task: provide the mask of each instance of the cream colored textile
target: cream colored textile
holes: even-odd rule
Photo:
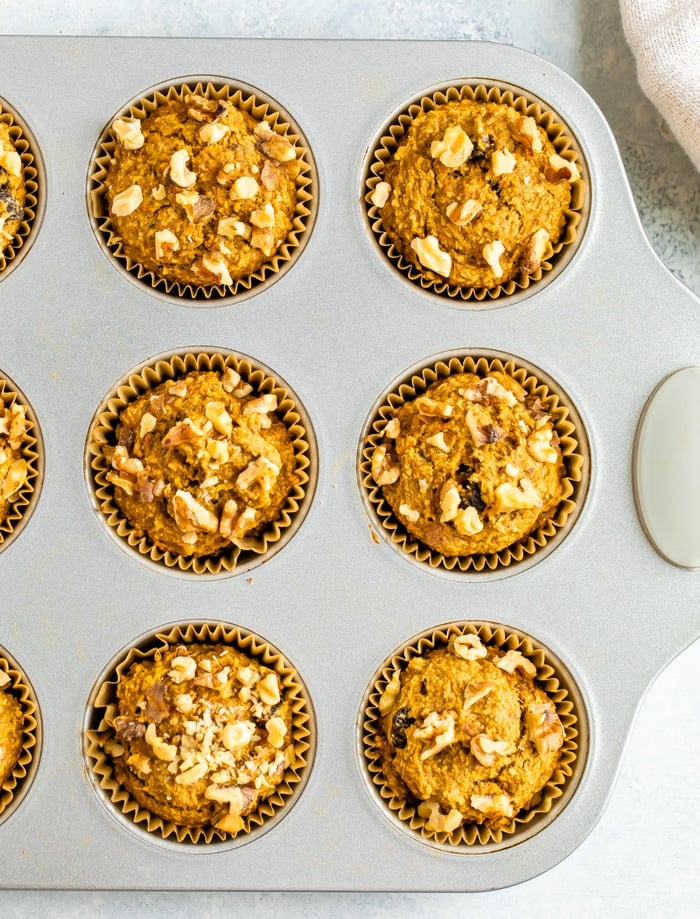
[[[695,165],[700,171],[700,0],[620,0],[623,27],[627,40],[636,59],[639,83],[644,92],[657,108]]]

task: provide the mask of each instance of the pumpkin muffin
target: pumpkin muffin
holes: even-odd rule
[[[26,190],[24,174],[21,157],[12,140],[9,127],[6,123],[0,121],[0,253],[4,250],[14,239],[25,216],[24,207],[26,195]]]
[[[537,668],[522,652],[484,643],[477,634],[463,633],[452,638],[449,645],[412,658],[403,670],[396,670],[382,694],[378,704],[381,726],[376,741],[386,785],[395,796],[413,802],[429,831],[449,834],[464,824],[482,824],[491,831],[511,827],[517,814],[536,804],[560,762],[565,733],[554,703],[536,680]]]
[[[146,117],[121,117],[112,122],[115,151],[103,182],[109,218],[122,242],[124,256],[161,279],[196,287],[229,286],[252,275],[272,258],[285,241],[293,224],[297,194],[295,181],[301,167],[300,152],[294,142],[228,100],[191,92],[162,102]]]
[[[0,398],[0,525],[6,519],[12,504],[28,480],[29,466],[23,453],[27,431],[26,409],[16,401],[6,404]]]
[[[572,184],[581,178],[577,164],[561,156],[537,119],[501,102],[457,98],[417,111],[377,172],[380,178],[369,199],[377,208],[383,230],[399,255],[430,281],[465,289],[495,289],[511,280],[537,272],[562,237],[572,199]]]
[[[102,744],[111,758],[116,781],[145,809],[177,825],[191,827],[210,826],[232,836],[244,828],[244,819],[279,787],[295,758],[292,730],[293,712],[276,672],[228,644],[189,643],[157,650],[153,658],[134,662],[121,674],[116,687],[116,704],[109,735]]]
[[[371,476],[401,524],[425,545],[447,557],[497,553],[532,533],[555,514],[564,492],[565,466],[553,420],[538,397],[528,393],[513,377],[496,369],[483,376],[472,372],[455,373],[430,385],[423,394],[400,405],[386,424],[371,459]]]
[[[276,415],[277,397],[274,393],[257,393],[232,366],[222,370],[193,371],[177,379],[169,379],[134,399],[122,409],[116,428],[116,443],[105,444],[101,449],[110,468],[105,477],[114,488],[114,501],[137,535],[145,534],[153,545],[181,556],[211,556],[256,535],[277,518],[298,478],[292,437],[287,427]]]
[[[9,677],[0,669],[0,787],[3,785],[12,772],[19,758],[23,744],[23,736],[24,718],[20,702],[5,689],[10,683]]]

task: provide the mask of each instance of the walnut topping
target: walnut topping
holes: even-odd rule
[[[3,689],[9,685],[11,681],[10,677],[4,672],[5,671],[0,670],[0,689]]]
[[[520,652],[516,650],[509,650],[506,654],[495,663],[498,668],[508,673],[514,673],[515,669],[520,669],[525,675],[531,678],[535,678],[537,671],[535,665]]]
[[[280,690],[278,678],[275,673],[269,673],[257,683],[258,692],[263,703],[270,706],[276,705],[280,700]]]
[[[250,239],[251,246],[258,249],[267,257],[271,256],[275,249],[275,239],[271,230],[267,228],[252,231]]]
[[[138,184],[133,184],[121,192],[115,195],[112,201],[111,208],[111,213],[118,217],[122,217],[127,216],[135,211],[139,207],[143,200],[143,196],[141,188]]]
[[[222,387],[223,387],[225,391],[231,393],[237,387],[241,380],[240,374],[232,367],[228,366],[224,371],[221,378]]]
[[[251,234],[251,227],[247,224],[233,217],[219,219],[217,226],[217,234],[230,238],[241,237],[245,239],[249,239]]]
[[[371,466],[372,476],[377,485],[383,486],[395,483],[398,479],[400,475],[400,467],[391,461],[386,445],[380,444],[375,450],[372,456]]]
[[[491,156],[491,168],[494,176],[498,176],[512,173],[516,166],[516,159],[512,153],[507,149],[494,151]]]
[[[214,99],[210,99],[200,94],[191,93],[186,96],[185,101],[188,106],[188,115],[195,120],[201,122],[213,122],[225,114],[228,108],[227,104],[224,100]]]
[[[545,178],[550,181],[556,184],[560,182],[567,181],[573,182],[580,179],[580,173],[575,163],[571,162],[556,154],[552,154],[549,158],[547,167],[545,169]]]
[[[234,753],[239,752],[249,744],[255,735],[255,725],[249,721],[238,721],[226,724],[223,729],[222,734],[222,742],[225,748]]]
[[[156,725],[150,722],[146,728],[145,739],[153,751],[155,757],[163,761],[171,762],[175,759],[177,752],[177,746],[165,742],[156,734]]]
[[[535,746],[537,751],[540,756],[556,752],[562,745],[564,741],[564,730],[554,706],[549,702],[530,705],[526,714],[526,723],[528,736]]]
[[[512,136],[515,141],[521,143],[525,148],[531,152],[540,152],[543,148],[542,140],[539,134],[536,122],[533,117],[521,115],[509,123],[509,129]]]
[[[0,168],[3,168],[10,176],[19,177],[21,174],[21,157],[15,150],[6,150],[0,149]]]
[[[410,523],[416,523],[420,519],[420,515],[419,511],[418,511],[407,504],[401,504],[399,507],[399,513],[407,519]]]
[[[469,505],[469,507],[458,510],[454,518],[453,524],[455,528],[460,535],[467,536],[475,535],[483,530],[484,526],[475,507]]]
[[[428,416],[447,418],[452,416],[454,409],[452,404],[445,402],[441,402],[434,400],[428,396],[423,395],[417,398],[414,403],[420,414]]]
[[[373,190],[370,199],[372,204],[381,209],[386,203],[391,192],[391,187],[389,183],[385,181],[380,181]]]
[[[143,774],[144,775],[150,774],[152,770],[149,757],[144,754],[138,754],[134,753],[127,760],[127,764]]]
[[[227,411],[223,402],[213,400],[206,403],[205,412],[207,419],[211,421],[215,429],[221,434],[227,436],[231,435],[233,427],[233,422],[231,416]]]
[[[198,134],[201,141],[207,145],[220,142],[226,135],[230,129],[227,125],[220,123],[208,123],[202,125],[199,129]]]
[[[505,470],[506,474],[512,477],[518,477],[520,474],[520,468],[512,463],[506,463]]]
[[[460,812],[451,808],[447,814],[443,814],[437,801],[431,800],[421,802],[418,806],[417,810],[419,815],[425,819],[425,827],[429,830],[436,832],[440,832],[451,833],[463,823],[464,818]]]
[[[503,276],[503,269],[500,263],[500,260],[505,251],[503,244],[500,240],[496,240],[484,245],[482,249],[482,253],[485,260],[492,270],[496,278]]]
[[[180,248],[179,241],[176,236],[171,230],[166,228],[155,232],[154,236],[155,242],[155,253],[158,260],[166,260],[171,258],[174,252]]]
[[[254,198],[258,192],[260,187],[256,179],[251,176],[241,176],[234,181],[231,194],[232,198],[245,200]]]
[[[478,414],[470,409],[465,413],[465,423],[475,446],[480,446],[489,443],[494,443],[501,439],[504,433],[502,429],[497,425],[488,421],[482,425]]]
[[[14,461],[7,472],[2,483],[2,498],[6,501],[13,497],[22,487],[26,483],[28,476],[28,466],[25,460],[21,458]]]
[[[466,660],[474,660],[486,657],[488,651],[477,635],[470,633],[466,633],[454,638],[451,647],[452,651],[458,656]]]
[[[259,483],[265,493],[269,492],[273,487],[279,475],[280,468],[264,456],[260,456],[251,462],[238,476],[236,480],[237,487],[243,491],[250,489],[254,484]]]
[[[188,769],[175,776],[175,783],[183,785],[190,785],[197,782],[206,776],[208,769],[206,762],[199,762]]]
[[[278,716],[273,716],[265,722],[265,727],[268,733],[268,741],[272,747],[277,749],[281,748],[284,744],[287,733],[287,727],[283,719]]]
[[[494,494],[494,508],[496,512],[501,512],[522,509],[529,509],[542,506],[542,499],[530,479],[521,478],[518,487],[509,482],[502,483],[496,487]]]
[[[185,443],[195,443],[203,436],[203,432],[194,423],[188,416],[183,421],[176,424],[171,427],[161,441],[162,446],[167,448],[179,445]]]
[[[523,266],[527,272],[531,273],[540,267],[543,258],[550,238],[548,232],[543,228],[539,228],[532,234],[524,257]]]
[[[397,700],[400,692],[400,670],[395,670],[382,693],[378,703],[378,709],[381,716],[383,717],[389,713]]]
[[[414,237],[411,241],[410,246],[415,252],[422,266],[444,277],[449,277],[452,265],[452,259],[449,253],[440,249],[439,242],[434,235],[429,235],[423,238],[419,237]]]
[[[455,741],[456,737],[455,730],[455,714],[452,710],[441,714],[433,711],[429,713],[423,721],[422,726],[414,729],[414,738],[418,740],[434,740],[433,745],[422,751],[420,758],[423,761],[433,756]]]
[[[292,143],[284,136],[272,131],[267,123],[261,122],[255,129],[255,133],[257,137],[260,148],[265,155],[278,162],[283,163],[290,162],[296,158],[296,151]]]
[[[488,680],[475,683],[470,683],[465,690],[462,710],[466,711],[482,699],[486,697],[492,690],[496,688],[496,683]]]
[[[552,464],[557,462],[559,457],[558,451],[552,445],[553,429],[547,425],[534,431],[527,439],[527,451],[533,458],[541,462]]]
[[[226,263],[223,258],[219,253],[208,253],[202,256],[201,264],[204,270],[215,277],[218,283],[222,285],[231,285],[233,281],[228,270]]]
[[[159,185],[151,189],[151,194],[155,201],[163,201],[166,197],[166,192],[165,188],[163,184],[159,184]]]
[[[123,119],[119,118],[112,123],[112,128],[116,136],[117,141],[122,148],[128,150],[134,150],[139,149],[143,146],[145,139],[141,129],[141,121],[137,118],[127,118]]]
[[[186,490],[178,489],[172,499],[171,503],[173,516],[178,527],[184,532],[217,532],[219,525],[218,518],[210,510],[200,503]]]
[[[173,683],[177,684],[194,679],[196,672],[196,661],[191,657],[184,655],[178,655],[173,658],[171,670],[167,673]]]
[[[257,209],[252,212],[250,216],[250,223],[259,228],[266,228],[273,227],[275,223],[275,213],[274,208],[271,202],[266,202],[263,208]]]
[[[439,495],[440,507],[442,512],[440,518],[440,523],[445,523],[454,520],[458,512],[461,499],[460,493],[454,481],[448,480],[442,485]]]
[[[445,435],[443,431],[441,431],[433,435],[426,438],[426,443],[435,447],[443,452],[448,453],[450,452],[450,448],[445,439]]]
[[[431,143],[430,153],[433,158],[438,158],[441,163],[448,168],[458,168],[469,158],[473,149],[472,141],[459,125],[450,125],[445,131],[442,140],[436,140]]]
[[[507,741],[495,741],[490,738],[486,734],[482,733],[472,738],[470,745],[470,750],[480,764],[488,767],[493,765],[496,761],[497,756],[502,756],[507,754],[512,751],[512,747]]]
[[[257,414],[265,414],[275,411],[278,406],[276,394],[263,394],[263,395],[246,403],[243,409],[243,415]]]
[[[500,795],[493,794],[489,795],[471,795],[470,799],[471,807],[488,816],[503,816],[509,818],[513,816],[513,806],[509,796],[502,794]]]
[[[469,224],[482,212],[482,206],[476,199],[469,199],[463,203],[451,202],[446,209],[446,216],[456,225],[461,227]]]
[[[513,392],[509,389],[505,387],[494,377],[488,376],[484,380],[485,391],[488,395],[505,401],[508,406],[512,406],[516,404],[518,400]]]
[[[392,417],[386,424],[383,432],[384,436],[390,439],[394,439],[398,437],[400,433],[400,422],[398,417]]]
[[[197,179],[197,175],[186,167],[190,159],[190,152],[185,148],[181,148],[171,155],[169,162],[169,175],[172,182],[182,188],[189,188],[193,186]]]

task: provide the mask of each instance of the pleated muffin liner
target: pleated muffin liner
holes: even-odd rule
[[[0,248],[0,281],[26,253],[35,231],[38,227],[40,206],[39,155],[33,140],[27,128],[21,124],[20,119],[10,111],[6,103],[0,98],[0,122],[6,124],[16,151],[20,156],[23,171],[25,187],[25,200],[23,206],[24,213],[14,237],[4,248]]]
[[[17,403],[25,408],[26,430],[22,441],[21,454],[27,464],[28,472],[26,481],[12,497],[4,517],[0,522],[0,552],[2,552],[19,533],[29,519],[37,502],[43,479],[43,445],[37,420],[31,405],[11,380],[0,371],[0,404],[7,409]]]
[[[280,651],[260,636],[241,627],[226,622],[198,621],[171,624],[147,636],[121,654],[102,681],[95,688],[87,712],[84,742],[84,755],[95,784],[104,800],[110,804],[116,814],[127,818],[132,825],[159,840],[169,840],[205,849],[214,844],[229,842],[245,843],[273,826],[297,800],[310,774],[315,752],[315,722],[312,705],[307,689],[296,670]],[[176,824],[144,808],[116,779],[111,757],[107,750],[115,736],[111,721],[118,715],[117,684],[133,663],[154,658],[157,653],[181,644],[189,645],[198,643],[230,645],[276,673],[279,679],[281,695],[290,701],[292,712],[292,736],[295,758],[285,771],[283,780],[268,797],[260,801],[256,810],[243,817],[244,827],[235,835],[210,826],[191,826]]]
[[[12,770],[0,787],[0,823],[9,817],[20,804],[27,793],[37,767],[41,748],[41,727],[38,703],[32,687],[22,670],[4,649],[0,646],[0,691],[12,695],[20,704],[23,718],[22,725],[22,746],[17,760]]]
[[[527,563],[540,558],[562,539],[577,518],[587,491],[589,469],[588,446],[586,434],[574,408],[565,397],[537,376],[537,372],[505,354],[496,357],[479,352],[463,353],[449,355],[412,373],[388,393],[365,427],[359,458],[359,473],[364,497],[384,536],[395,548],[414,560],[432,569],[460,573],[488,573]],[[477,374],[482,378],[494,372],[502,372],[515,379],[528,394],[538,398],[552,418],[554,430],[559,438],[565,472],[562,481],[563,495],[553,515],[528,535],[495,553],[447,556],[431,548],[408,531],[384,497],[382,487],[376,484],[372,476],[371,465],[374,449],[383,441],[385,427],[403,403],[412,401],[426,391],[430,385],[451,375],[464,372]]]
[[[95,502],[106,525],[121,542],[142,557],[167,569],[201,575],[225,575],[248,569],[269,557],[284,545],[302,523],[312,498],[316,480],[315,439],[302,407],[290,391],[273,377],[269,371],[246,357],[223,351],[197,351],[168,355],[145,365],[125,378],[102,403],[93,420],[86,447],[86,464]],[[230,548],[209,556],[185,556],[157,547],[148,535],[133,527],[114,501],[114,485],[106,479],[111,467],[104,454],[104,447],[116,445],[116,431],[122,410],[132,401],[165,381],[176,380],[191,372],[214,371],[221,373],[230,366],[241,375],[241,382],[251,384],[254,393],[277,395],[276,415],[285,425],[292,440],[297,482],[290,490],[276,520],[269,522],[258,536],[250,535],[232,541]]]
[[[105,249],[127,273],[148,287],[184,302],[206,301],[208,305],[243,297],[287,270],[301,252],[308,239],[315,219],[317,191],[316,167],[309,147],[300,130],[280,107],[255,95],[253,88],[224,82],[216,78],[203,82],[199,79],[196,83],[175,83],[163,86],[129,104],[112,118],[101,134],[92,157],[88,185],[89,208],[99,240]],[[164,278],[130,258],[124,251],[122,238],[110,218],[104,182],[117,144],[112,124],[116,118],[145,118],[165,102],[182,101],[190,93],[201,95],[209,99],[224,100],[253,117],[258,122],[266,121],[273,132],[286,138],[295,147],[300,168],[295,180],[296,199],[291,228],[285,240],[269,258],[252,274],[233,281],[231,285],[198,285]]]
[[[583,157],[574,142],[571,132],[539,100],[535,101],[502,86],[466,83],[450,85],[410,103],[385,130],[372,151],[366,176],[364,200],[370,227],[379,250],[397,271],[424,290],[439,295],[457,306],[475,301],[481,307],[503,305],[503,300],[538,283],[550,273],[579,240],[588,206],[588,196],[583,167]],[[539,127],[544,129],[557,154],[578,166],[582,177],[571,183],[571,202],[565,213],[565,223],[557,243],[549,242],[540,266],[533,272],[522,271],[515,277],[497,286],[489,287],[455,285],[446,280],[428,277],[423,270],[404,257],[384,229],[380,208],[373,204],[371,199],[375,188],[383,179],[385,164],[391,159],[415,117],[423,111],[429,111],[447,103],[466,99],[480,103],[497,103],[507,105],[522,115],[533,117]]]
[[[588,740],[587,716],[577,687],[560,662],[530,635],[499,623],[480,621],[454,621],[423,632],[395,651],[380,667],[371,681],[363,706],[361,721],[361,754],[371,789],[386,816],[401,829],[421,842],[453,852],[471,853],[505,848],[520,843],[544,829],[564,808],[575,791],[585,765]],[[412,797],[409,791],[404,797],[391,788],[383,769],[382,754],[378,739],[382,733],[379,705],[383,693],[396,673],[404,670],[410,660],[447,646],[452,639],[463,634],[477,635],[485,645],[499,648],[505,651],[517,650],[538,669],[534,679],[553,703],[565,732],[560,760],[551,776],[529,808],[519,811],[508,824],[499,828],[466,822],[450,832],[427,828],[428,817],[419,815],[418,807],[422,802]]]

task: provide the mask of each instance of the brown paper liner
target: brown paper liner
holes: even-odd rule
[[[317,182],[315,162],[305,138],[289,116],[271,102],[257,97],[250,88],[243,89],[227,83],[199,81],[195,83],[179,83],[164,85],[134,102],[128,104],[112,118],[101,134],[92,157],[88,184],[89,207],[98,239],[105,249],[126,272],[149,288],[184,301],[207,301],[211,306],[222,300],[242,299],[265,282],[270,282],[289,268],[300,254],[307,241],[314,223],[317,205]],[[159,105],[174,100],[180,101],[191,92],[212,99],[223,99],[260,121],[267,121],[272,131],[283,136],[296,147],[301,168],[296,180],[296,204],[291,228],[286,239],[265,263],[251,275],[233,281],[232,285],[214,285],[202,286],[165,279],[135,262],[124,253],[121,239],[109,216],[104,183],[117,142],[111,126],[116,117],[144,118],[154,112]]]
[[[132,797],[115,779],[111,758],[103,748],[115,734],[109,724],[118,712],[116,686],[121,677],[135,661],[153,658],[157,650],[165,650],[175,644],[211,643],[231,645],[277,673],[283,694],[292,702],[292,728],[296,760],[286,769],[284,779],[270,796],[261,801],[257,810],[243,818],[245,826],[234,838],[239,844],[271,827],[273,819],[281,817],[297,800],[309,776],[315,752],[315,724],[312,705],[307,690],[298,673],[281,652],[261,637],[238,626],[219,622],[194,622],[174,624],[142,638],[138,644],[122,653],[101,682],[95,687],[87,715],[84,748],[88,767],[103,798],[138,828],[159,838],[205,847],[213,843],[231,841],[234,837],[213,826],[194,827],[175,824],[147,810]]]
[[[439,295],[457,306],[474,302],[482,308],[503,304],[503,299],[540,282],[564,257],[572,252],[584,229],[582,219],[587,216],[588,194],[584,177],[572,183],[570,208],[565,213],[566,221],[559,239],[555,244],[549,244],[539,268],[530,273],[523,271],[510,280],[494,287],[461,287],[444,280],[431,279],[400,253],[384,230],[380,210],[371,200],[372,193],[383,177],[385,163],[391,158],[414,118],[422,111],[428,111],[446,103],[461,100],[498,103],[510,106],[520,114],[533,117],[552,142],[558,155],[577,164],[583,176],[582,154],[574,144],[570,130],[556,120],[555,115],[540,103],[497,85],[457,83],[416,100],[408,105],[384,131],[371,153],[366,177],[364,200],[370,227],[379,250],[402,275],[426,291]]]
[[[42,193],[39,181],[39,170],[40,160],[37,146],[28,129],[21,122],[18,115],[11,111],[7,103],[0,98],[0,121],[8,126],[11,138],[17,152],[20,156],[24,175],[25,189],[24,216],[13,239],[0,252],[0,280],[8,274],[21,260],[28,250],[40,222],[39,217]]]
[[[38,704],[32,687],[20,668],[5,650],[0,646],[0,673],[9,678],[9,682],[0,690],[15,697],[21,705],[23,715],[22,734],[22,747],[18,758],[11,772],[0,787],[0,823],[7,818],[19,805],[28,791],[38,764],[41,748],[41,728]]]
[[[541,372],[526,367],[507,355],[495,357],[480,352],[464,353],[449,355],[414,372],[388,393],[365,427],[365,435],[362,439],[359,472],[365,499],[384,536],[395,548],[432,569],[462,572],[490,572],[540,557],[567,533],[580,512],[588,485],[588,447],[585,432],[576,412],[567,399],[535,374]],[[528,394],[537,396],[551,414],[560,443],[565,470],[562,499],[552,517],[525,537],[496,553],[448,557],[428,546],[410,533],[396,516],[371,474],[371,461],[375,448],[382,440],[385,426],[402,404],[418,397],[433,383],[455,373],[470,372],[483,377],[495,371],[503,372],[516,380]]]
[[[96,414],[88,437],[86,463],[95,501],[106,524],[121,541],[141,556],[163,567],[200,575],[224,575],[246,570],[268,558],[284,545],[302,523],[312,499],[316,480],[315,443],[310,423],[295,395],[273,377],[267,369],[245,357],[222,351],[199,351],[168,355],[145,365],[122,380],[104,401]],[[290,491],[277,519],[268,525],[261,534],[236,540],[229,549],[211,556],[187,557],[156,547],[147,535],[136,532],[114,501],[114,486],[105,478],[111,467],[105,459],[103,446],[114,443],[120,413],[128,403],[164,381],[177,379],[193,371],[222,371],[231,366],[260,394],[276,394],[278,406],[276,413],[288,429],[293,442],[297,483]]]
[[[29,519],[37,502],[43,479],[43,445],[37,419],[29,403],[13,382],[0,371],[0,404],[7,408],[16,403],[25,406],[27,426],[21,451],[28,467],[27,481],[13,497],[4,519],[0,520],[0,553],[17,536]]]
[[[445,624],[416,636],[396,651],[384,662],[371,681],[362,711],[362,754],[372,789],[392,820],[421,841],[456,851],[481,851],[514,845],[540,831],[562,810],[575,790],[585,764],[587,749],[587,722],[582,700],[573,681],[553,655],[530,636],[518,630],[494,622],[460,621]],[[564,739],[560,762],[532,807],[517,813],[509,825],[494,829],[482,824],[465,823],[451,832],[439,832],[426,828],[426,818],[419,815],[417,807],[422,802],[398,796],[391,790],[384,775],[380,750],[376,739],[381,730],[381,718],[378,707],[381,696],[395,672],[403,669],[412,658],[422,656],[435,649],[446,647],[454,637],[463,634],[475,634],[487,645],[520,652],[537,667],[535,680],[553,702],[564,730]]]

